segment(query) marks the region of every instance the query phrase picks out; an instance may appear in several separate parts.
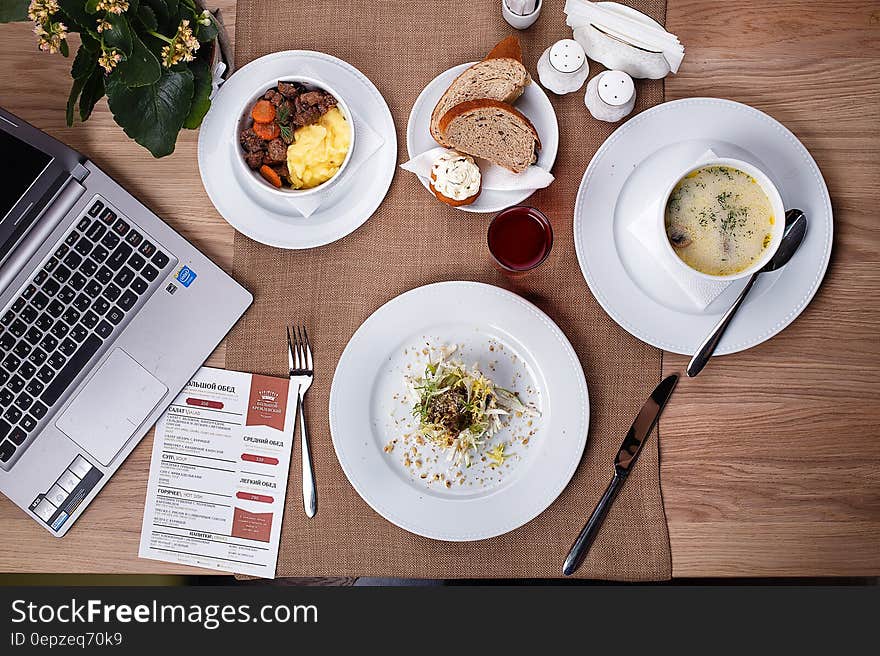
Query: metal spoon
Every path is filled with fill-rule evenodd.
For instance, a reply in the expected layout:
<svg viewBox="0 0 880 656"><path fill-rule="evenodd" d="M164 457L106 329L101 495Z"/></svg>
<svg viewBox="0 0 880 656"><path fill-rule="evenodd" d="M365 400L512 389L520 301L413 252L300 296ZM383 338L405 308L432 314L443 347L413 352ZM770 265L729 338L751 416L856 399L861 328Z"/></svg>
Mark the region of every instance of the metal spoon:
<svg viewBox="0 0 880 656"><path fill-rule="evenodd" d="M807 225L806 215L799 209L787 210L785 217L785 231L778 250L768 263L758 271L751 275L747 283L731 307L726 311L707 338L703 342L691 360L686 370L688 377L694 377L700 373L707 363L717 347L728 326L761 273L777 270L785 265L795 253L801 244L806 233Z"/></svg>

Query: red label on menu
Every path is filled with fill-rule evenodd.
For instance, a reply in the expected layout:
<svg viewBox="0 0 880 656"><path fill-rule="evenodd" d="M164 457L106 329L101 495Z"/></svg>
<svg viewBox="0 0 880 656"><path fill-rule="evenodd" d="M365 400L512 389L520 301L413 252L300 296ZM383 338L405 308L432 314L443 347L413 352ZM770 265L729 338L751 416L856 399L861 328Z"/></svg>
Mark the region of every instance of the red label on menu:
<svg viewBox="0 0 880 656"><path fill-rule="evenodd" d="M266 503L272 503L274 499L270 496L247 492L240 491L236 493L236 497L240 499L245 500Z"/></svg>
<svg viewBox="0 0 880 656"><path fill-rule="evenodd" d="M271 530L273 514L271 512L267 513L252 513L236 507L234 511L232 530L232 537L268 542L270 541Z"/></svg>
<svg viewBox="0 0 880 656"><path fill-rule="evenodd" d="M252 378L247 412L246 425L251 426L263 425L280 431L284 430L285 417L289 383L288 379L264 376L254 374Z"/></svg>
<svg viewBox="0 0 880 656"><path fill-rule="evenodd" d="M240 458L245 461L263 464L275 465L279 464L279 459L274 457L266 456L255 454L243 453Z"/></svg>
<svg viewBox="0 0 880 656"><path fill-rule="evenodd" d="M186 404L191 406L211 408L214 409L222 409L224 406L223 402L210 400L194 398L195 397L188 397L186 400Z"/></svg>

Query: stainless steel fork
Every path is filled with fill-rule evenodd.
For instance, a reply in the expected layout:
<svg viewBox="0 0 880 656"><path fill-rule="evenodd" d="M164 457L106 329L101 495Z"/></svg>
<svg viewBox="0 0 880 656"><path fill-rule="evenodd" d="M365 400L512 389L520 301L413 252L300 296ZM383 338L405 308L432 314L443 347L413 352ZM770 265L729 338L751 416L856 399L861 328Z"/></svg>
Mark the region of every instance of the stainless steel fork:
<svg viewBox="0 0 880 656"><path fill-rule="evenodd" d="M304 510L309 518L314 517L317 509L317 499L314 472L309 448L308 433L304 412L304 398L313 380L314 375L312 354L305 326L294 326L287 329L290 384L297 387L297 413L294 425L294 433L296 429L297 417L300 428L302 463L302 489Z"/></svg>

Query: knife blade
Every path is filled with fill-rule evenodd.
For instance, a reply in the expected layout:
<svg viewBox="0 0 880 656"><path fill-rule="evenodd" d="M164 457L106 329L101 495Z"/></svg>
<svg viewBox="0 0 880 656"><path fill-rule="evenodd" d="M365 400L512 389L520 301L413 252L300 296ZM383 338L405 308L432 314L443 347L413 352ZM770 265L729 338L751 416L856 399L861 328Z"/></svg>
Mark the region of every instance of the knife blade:
<svg viewBox="0 0 880 656"><path fill-rule="evenodd" d="M678 375L670 375L659 383L640 410L625 437L615 458L613 477L606 490L572 547L563 565L563 574L568 577L580 566L601 526L613 502L637 459L646 440L656 425L678 381Z"/></svg>

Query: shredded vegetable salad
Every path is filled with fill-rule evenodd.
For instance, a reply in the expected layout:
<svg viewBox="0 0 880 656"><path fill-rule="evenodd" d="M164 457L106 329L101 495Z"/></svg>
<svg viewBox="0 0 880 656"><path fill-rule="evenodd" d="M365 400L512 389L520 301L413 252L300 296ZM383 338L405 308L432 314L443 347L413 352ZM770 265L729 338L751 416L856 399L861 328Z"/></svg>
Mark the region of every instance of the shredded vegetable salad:
<svg viewBox="0 0 880 656"><path fill-rule="evenodd" d="M439 361L429 361L422 376L407 376L407 382L416 401L413 414L419 421L419 434L446 452L453 465L469 466L481 447L503 427L502 418L516 412L531 413L532 409L524 404L514 392L498 387L480 372L475 364L469 371L461 361L446 360L456 349L444 350ZM487 452L492 465L499 467L507 456L501 444Z"/></svg>

